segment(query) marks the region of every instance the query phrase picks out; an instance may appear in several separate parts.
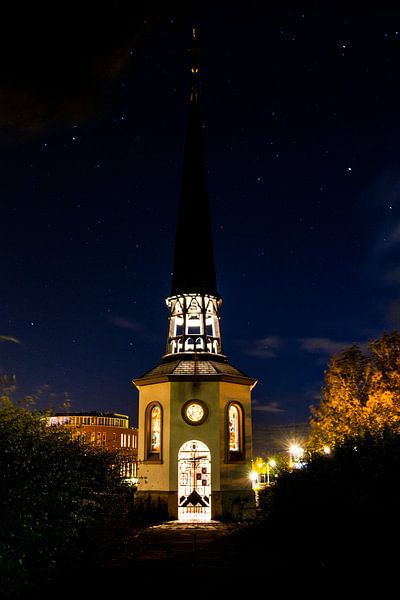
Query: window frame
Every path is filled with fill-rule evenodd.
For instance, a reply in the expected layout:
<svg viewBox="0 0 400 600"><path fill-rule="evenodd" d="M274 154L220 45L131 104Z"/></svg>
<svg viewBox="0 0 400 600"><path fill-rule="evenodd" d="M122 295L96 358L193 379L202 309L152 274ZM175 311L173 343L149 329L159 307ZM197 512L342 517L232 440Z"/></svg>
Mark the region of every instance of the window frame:
<svg viewBox="0 0 400 600"><path fill-rule="evenodd" d="M146 408L145 423L145 456L144 458L145 462L155 462L162 463L163 433L163 409L161 403L154 401L150 402ZM152 412L155 407L158 407L160 410L160 451L156 452L152 451L151 445L152 433Z"/></svg>
<svg viewBox="0 0 400 600"><path fill-rule="evenodd" d="M245 444L244 409L240 402L233 400L226 405L225 423L226 441L226 462L230 463L243 462L245 461ZM238 412L239 446L239 450L233 452L230 448L229 421L229 412L232 405L236 408Z"/></svg>

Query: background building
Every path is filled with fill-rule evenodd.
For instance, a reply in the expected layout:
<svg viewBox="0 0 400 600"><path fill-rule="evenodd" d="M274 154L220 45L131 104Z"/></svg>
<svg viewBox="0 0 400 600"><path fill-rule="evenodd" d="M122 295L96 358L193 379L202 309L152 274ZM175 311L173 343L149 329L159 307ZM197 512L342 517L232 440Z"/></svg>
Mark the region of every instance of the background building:
<svg viewBox="0 0 400 600"><path fill-rule="evenodd" d="M71 434L73 439L81 439L89 443L103 447L109 450L117 450L122 458L122 474L124 478L136 481L137 465L137 440L138 434L137 429L133 427L129 427L129 416L116 413L102 413L93 411L86 413L58 413L48 418L48 426L61 426L71 429Z"/></svg>

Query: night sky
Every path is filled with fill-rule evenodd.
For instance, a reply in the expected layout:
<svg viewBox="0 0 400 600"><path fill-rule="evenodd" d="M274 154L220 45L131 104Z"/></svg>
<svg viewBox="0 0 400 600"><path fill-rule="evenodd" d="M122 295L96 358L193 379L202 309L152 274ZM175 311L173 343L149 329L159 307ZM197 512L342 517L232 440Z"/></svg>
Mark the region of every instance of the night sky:
<svg viewBox="0 0 400 600"><path fill-rule="evenodd" d="M53 15L40 11L3 19L0 66L0 151L1 255L0 334L18 339L0 343L0 372L17 375L18 396L40 392L37 407L54 406L58 411L66 398L74 411L112 411L130 414L135 425L138 393L130 381L157 364L165 349L168 313L164 300L169 294L185 135L190 62L187 53L193 21L200 29L202 52L201 101L218 285L223 300L221 325L225 352L234 365L260 381L253 392L255 426L306 422L310 404L316 403L329 355L354 342L362 343L400 326L400 14L382 4L361 11L353 2L344 9L333 3L246 3L246 11L221 6L190 17L135 15L127 2L105 2L93 13L84 15L61 1Z"/></svg>

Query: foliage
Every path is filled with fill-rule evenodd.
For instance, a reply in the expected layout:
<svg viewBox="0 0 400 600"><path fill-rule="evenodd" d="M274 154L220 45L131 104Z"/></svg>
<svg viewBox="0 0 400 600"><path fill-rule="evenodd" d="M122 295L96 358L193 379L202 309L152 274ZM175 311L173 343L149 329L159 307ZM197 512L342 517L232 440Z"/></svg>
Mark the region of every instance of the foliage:
<svg viewBox="0 0 400 600"><path fill-rule="evenodd" d="M284 451L268 456L270 457L256 456L252 461L252 470L259 474L265 475L267 472L267 466L270 462L270 472L274 471L273 472L278 475L283 472L287 471L289 467L289 457L288 452Z"/></svg>
<svg viewBox="0 0 400 600"><path fill-rule="evenodd" d="M398 558L391 542L400 534L400 519L398 508L400 501L400 434L387 431L377 436L370 434L349 438L343 444L337 445L331 455L315 454L305 469L292 471L281 475L274 486L260 492L260 497L263 515L248 535L249 561L253 568L268 566L271 573L277 573L281 568L304 576L304 572L314 574L326 574L330 582L332 577L343 576L356 577L358 573L370 576L378 574L386 576Z"/></svg>
<svg viewBox="0 0 400 600"><path fill-rule="evenodd" d="M273 484L281 472L285 472L288 467L288 460L287 453L282 453L284 454L269 457L265 459L260 456L258 456L252 460L252 472L257 474L257 480L253 484L253 489L259 490L260 488L264 487L266 483Z"/></svg>
<svg viewBox="0 0 400 600"><path fill-rule="evenodd" d="M130 512L133 501L132 493L122 481L117 456L103 449L87 445L77 440L72 440L68 432L62 428L46 426L45 415L14 404L10 399L6 391L0 399L0 515L1 525L0 548L0 589L3 594L16 595L23 590L34 588L38 582L45 583L61 572L73 569L82 561L96 561L107 546L112 545L114 535L116 540L130 516Z"/></svg>
<svg viewBox="0 0 400 600"><path fill-rule="evenodd" d="M383 334L380 338L369 343L369 350L365 353L355 344L338 355L332 356L325 374L325 382L322 392L322 398L319 405L311 408L309 447L314 450L321 450L326 446L332 448L352 436L361 436L366 434L383 435L388 428L394 432L400 432L400 334L395 331L389 334Z"/></svg>
<svg viewBox="0 0 400 600"><path fill-rule="evenodd" d="M256 475L265 475L267 472L267 460L264 460L262 457L258 456L252 460L252 471L256 473L258 474Z"/></svg>
<svg viewBox="0 0 400 600"><path fill-rule="evenodd" d="M146 498L136 499L132 509L132 515L135 525L147 525L157 523L168 519L168 504L159 498L157 500L153 500L149 494Z"/></svg>

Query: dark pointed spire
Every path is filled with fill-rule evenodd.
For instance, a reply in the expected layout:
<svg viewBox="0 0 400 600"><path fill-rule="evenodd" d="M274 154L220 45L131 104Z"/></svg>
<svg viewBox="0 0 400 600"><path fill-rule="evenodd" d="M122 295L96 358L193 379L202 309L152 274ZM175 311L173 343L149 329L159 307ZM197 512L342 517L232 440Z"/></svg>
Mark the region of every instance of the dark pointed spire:
<svg viewBox="0 0 400 600"><path fill-rule="evenodd" d="M197 31L193 28L193 45L191 49L192 59L187 131L184 157L180 204L176 236L171 296L196 293L218 296L216 281L211 224L209 212L206 173L203 151L202 128L199 100L199 77Z"/></svg>

